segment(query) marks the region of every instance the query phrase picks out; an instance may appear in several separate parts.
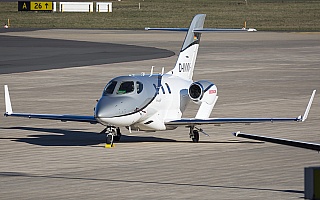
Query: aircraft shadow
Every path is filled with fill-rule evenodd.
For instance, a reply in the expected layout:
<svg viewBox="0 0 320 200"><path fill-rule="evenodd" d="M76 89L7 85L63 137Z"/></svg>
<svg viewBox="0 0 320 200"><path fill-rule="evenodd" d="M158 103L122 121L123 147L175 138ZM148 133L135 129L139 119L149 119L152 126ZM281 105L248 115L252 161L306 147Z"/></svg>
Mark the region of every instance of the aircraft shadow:
<svg viewBox="0 0 320 200"><path fill-rule="evenodd" d="M190 187L196 187L213 188L228 189L249 190L263 191L278 192L289 193L304 194L304 191L297 190L283 189L260 188L256 187L235 186L217 185L205 184L183 183L167 181L155 181L135 180L111 179L101 178L79 177L71 177L59 175L36 175L24 173L16 172L0 172L0 176L7 177L16 177L37 178L62 179L67 180L73 180L92 181L116 183L130 183L135 184L156 185L167 185L171 186Z"/></svg>
<svg viewBox="0 0 320 200"><path fill-rule="evenodd" d="M48 134L30 135L25 138L0 138L1 139L8 139L19 142L42 146L92 146L100 144L105 142L105 134L97 134L97 132L93 132L81 130L71 130L67 129L47 128L24 127L11 127L7 128L2 128L0 129L15 130L24 130L26 131L52 133ZM138 136L122 135L121 139L118 143L130 143L153 142L157 142L188 143L192 143L192 140L184 141L179 141L171 139L155 137L151 136ZM265 142L253 141L248 141L230 140L228 141L199 141L199 143L209 143L216 144L223 143L227 144L238 143L243 143L260 144Z"/></svg>

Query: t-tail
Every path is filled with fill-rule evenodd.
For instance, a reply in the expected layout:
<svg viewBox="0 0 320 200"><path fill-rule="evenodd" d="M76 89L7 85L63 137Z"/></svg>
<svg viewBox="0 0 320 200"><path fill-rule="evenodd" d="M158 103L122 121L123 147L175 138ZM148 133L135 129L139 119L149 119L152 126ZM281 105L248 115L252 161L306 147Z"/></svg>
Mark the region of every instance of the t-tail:
<svg viewBox="0 0 320 200"><path fill-rule="evenodd" d="M202 33L195 30L199 30L203 29L203 27L206 15L204 14L197 14L193 19L187 33L181 50L175 66L173 70L169 71L168 74L171 74L185 79L192 80L193 73L199 46L201 34Z"/></svg>
<svg viewBox="0 0 320 200"><path fill-rule="evenodd" d="M208 32L254 32L258 30L252 28L248 29L244 28L239 29L235 28L203 28L204 23L206 15L204 14L197 14L193 19L189 28L154 28L146 27L145 30L149 30L172 31L188 31L186 36L181 50L175 66L172 70L166 74L171 74L188 80L192 80L193 74L194 69L197 55L200 41L201 33Z"/></svg>

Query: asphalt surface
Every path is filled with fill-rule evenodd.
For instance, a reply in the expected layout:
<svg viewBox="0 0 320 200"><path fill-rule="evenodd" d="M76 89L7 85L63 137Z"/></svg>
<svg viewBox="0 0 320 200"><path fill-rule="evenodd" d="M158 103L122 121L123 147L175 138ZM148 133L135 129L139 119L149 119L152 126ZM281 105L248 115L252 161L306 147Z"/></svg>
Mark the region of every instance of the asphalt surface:
<svg viewBox="0 0 320 200"><path fill-rule="evenodd" d="M0 195L2 199L183 199L297 199L304 198L304 167L319 166L319 154L313 151L237 138L230 133L240 130L247 133L320 143L319 136L320 105L317 93L306 123L272 123L245 125L201 126L211 137L201 136L199 143L195 144L191 142L186 128L182 127L177 130L151 133L137 132L130 133L125 129L121 129L124 136L114 149L104 149L104 136L96 134L104 128L100 125L92 125L84 123L61 122L1 117L0 123ZM155 72L160 72L163 66L167 72L175 65L176 56L145 60L140 54L141 60L132 62L102 63L113 58L105 57L103 62L95 64L94 58L100 59L103 54L91 55L91 50L95 52L111 51L103 49L111 43L122 49L115 57L120 57L122 52L130 51L133 46L150 56L150 51L155 49L177 54L184 38L184 33L173 33L133 31L81 30L40 30L33 31L1 33L1 38L11 38L13 43L10 48L13 53L1 58L1 62L12 62L12 68L20 67L26 57L32 63L32 51L42 55L40 61L51 69L31 71L32 64L27 72L8 73L0 74L0 85L8 84L14 112L23 112L91 115L96 102L107 82L115 76L131 74L149 73L151 66L155 66ZM213 82L217 85L219 98L211 117L296 117L303 114L313 89L319 89L320 81L320 33L278 33L259 32L255 33L203 33L193 80L205 79ZM64 68L52 69L55 58L46 64L45 58L57 52L55 48L62 52L59 56L66 64L58 63ZM75 67L69 59L71 49L91 60L83 59L83 65ZM197 110L197 106L191 103L184 117L194 117ZM19 46L21 40L33 41L35 47ZM0 102L4 102L3 95L0 95ZM4 111L4 104L0 108Z"/></svg>
<svg viewBox="0 0 320 200"><path fill-rule="evenodd" d="M144 60L166 57L174 55L173 52L162 49L130 45L107 43L86 42L65 40L22 37L16 37L1 35L0 38L0 43L2 47L0 50L0 74L33 71L74 67L86 65L93 65Z"/></svg>

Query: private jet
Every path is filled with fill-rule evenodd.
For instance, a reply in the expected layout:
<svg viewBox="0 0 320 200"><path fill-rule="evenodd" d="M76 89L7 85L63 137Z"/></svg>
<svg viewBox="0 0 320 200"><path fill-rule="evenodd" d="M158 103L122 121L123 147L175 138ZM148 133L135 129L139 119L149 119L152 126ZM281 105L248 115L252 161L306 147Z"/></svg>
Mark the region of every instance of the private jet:
<svg viewBox="0 0 320 200"><path fill-rule="evenodd" d="M205 32L214 31L252 31L252 29L217 29L203 28L206 14L198 14L193 19L188 29L153 29L156 30L168 30L187 31L179 56L173 69L164 74L164 69L160 74L153 73L153 70L148 74L121 76L113 78L104 88L101 96L96 105L92 116L87 116L63 114L47 114L19 113L13 112L10 99L8 85L4 86L5 91L6 117L17 117L34 118L52 120L83 122L94 124L102 124L105 128L100 132L106 134L106 143L105 147L112 147L115 141L119 141L121 137L120 127L127 128L129 132L136 131L160 131L173 130L180 126L187 127L189 135L193 142L199 142L199 132L206 134L199 126L205 124L213 124L217 125L231 123L241 123L246 124L268 122L302 122L306 120L315 94L315 90L312 95L304 115L292 118L210 118L210 115L218 99L218 93L217 86L210 81L206 80L192 81L200 40L201 34ZM199 105L199 108L194 118L182 118L184 112L187 108L187 104L191 101Z"/></svg>

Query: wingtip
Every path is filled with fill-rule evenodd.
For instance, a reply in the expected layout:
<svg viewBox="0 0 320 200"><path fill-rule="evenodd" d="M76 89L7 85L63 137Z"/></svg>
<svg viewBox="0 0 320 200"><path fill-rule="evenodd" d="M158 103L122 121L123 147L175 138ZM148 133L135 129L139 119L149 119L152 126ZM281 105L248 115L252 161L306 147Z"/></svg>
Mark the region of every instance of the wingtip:
<svg viewBox="0 0 320 200"><path fill-rule="evenodd" d="M306 109L304 114L301 119L302 123L303 122L307 119L309 112L311 108L311 106L313 102L316 92L316 90L313 90L312 94L309 101Z"/></svg>
<svg viewBox="0 0 320 200"><path fill-rule="evenodd" d="M6 111L4 115L7 116L12 114L13 113L11 103L9 92L8 85L4 85L5 93L5 101Z"/></svg>
<svg viewBox="0 0 320 200"><path fill-rule="evenodd" d="M247 32L257 32L257 29L253 28L249 28L248 30L247 28Z"/></svg>
<svg viewBox="0 0 320 200"><path fill-rule="evenodd" d="M236 131L238 132L234 132L233 134L235 137L239 137L238 136L240 133L240 131Z"/></svg>

